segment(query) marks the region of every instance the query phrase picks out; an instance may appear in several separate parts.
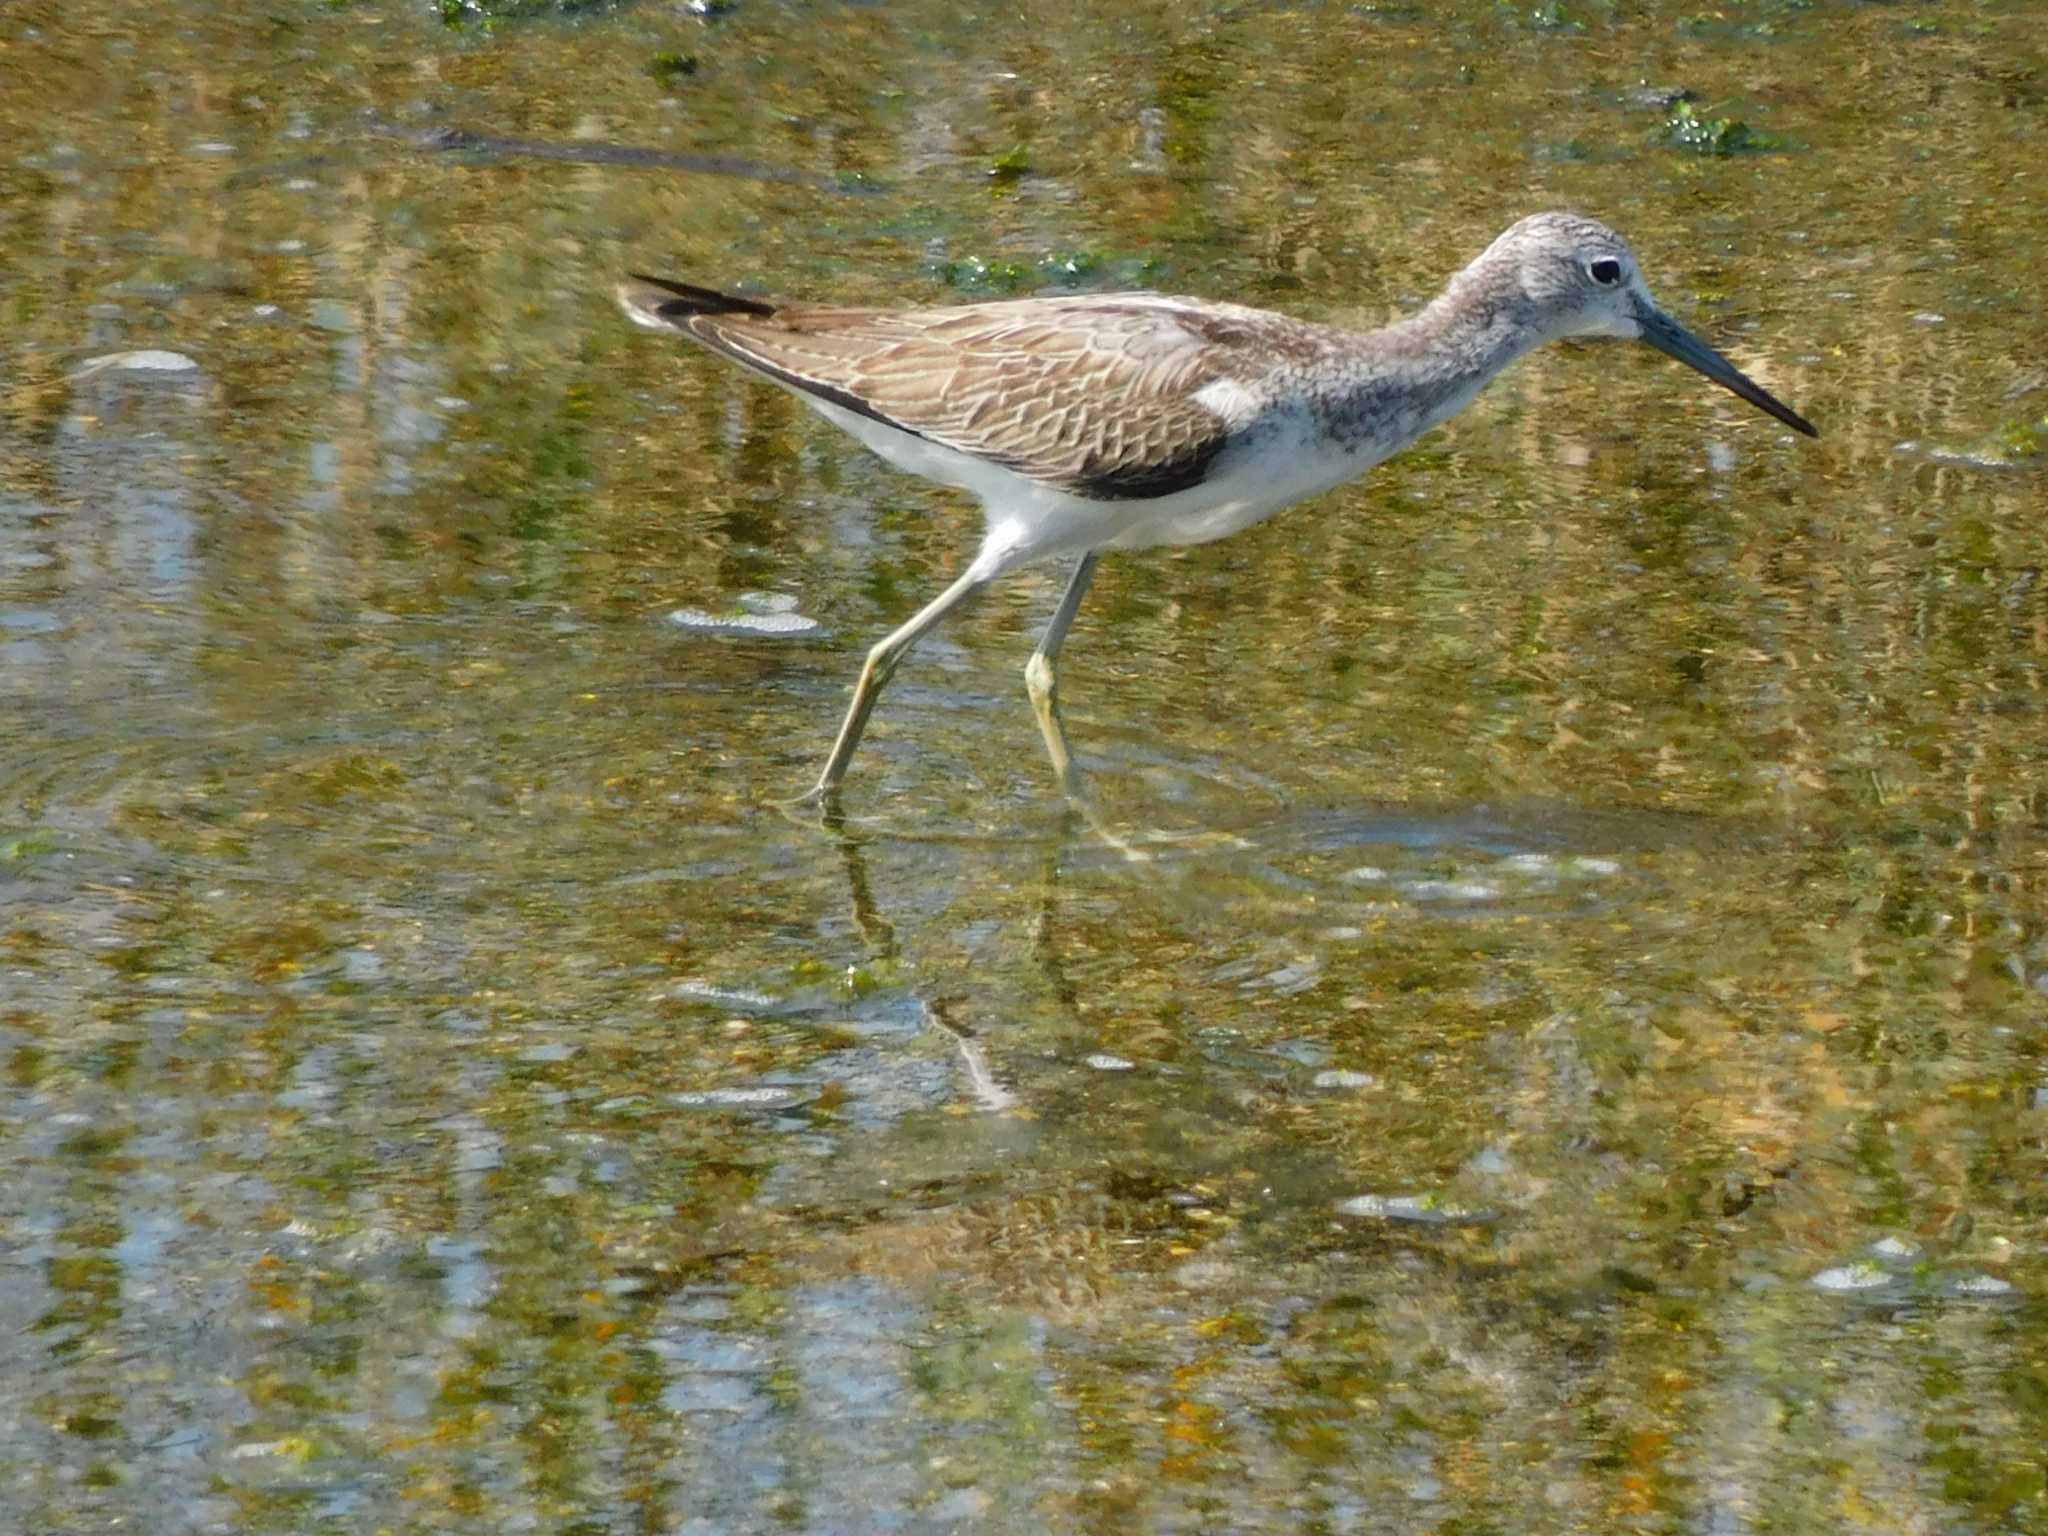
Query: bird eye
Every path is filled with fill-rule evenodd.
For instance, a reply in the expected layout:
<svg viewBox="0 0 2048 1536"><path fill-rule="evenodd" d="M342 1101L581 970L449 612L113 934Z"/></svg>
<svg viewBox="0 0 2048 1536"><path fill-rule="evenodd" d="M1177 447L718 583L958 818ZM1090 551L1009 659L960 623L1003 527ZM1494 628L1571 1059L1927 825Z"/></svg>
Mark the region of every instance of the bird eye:
<svg viewBox="0 0 2048 1536"><path fill-rule="evenodd" d="M1622 269L1619 261L1611 258L1604 258L1590 262L1587 267L1588 273L1595 282L1603 286L1612 286L1620 282Z"/></svg>

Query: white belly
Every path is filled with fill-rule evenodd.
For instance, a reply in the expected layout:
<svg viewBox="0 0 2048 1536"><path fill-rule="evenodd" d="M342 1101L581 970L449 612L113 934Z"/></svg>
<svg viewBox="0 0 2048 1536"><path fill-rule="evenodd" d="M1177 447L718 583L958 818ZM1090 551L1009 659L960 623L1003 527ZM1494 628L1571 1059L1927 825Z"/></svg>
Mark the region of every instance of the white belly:
<svg viewBox="0 0 2048 1536"><path fill-rule="evenodd" d="M1104 547L1131 550L1166 545L1192 545L1224 538L1262 521L1298 501L1326 492L1366 472L1384 456L1365 444L1343 449L1304 426L1285 428L1221 455L1203 484L1165 498L1127 504L1122 528Z"/></svg>
<svg viewBox="0 0 2048 1536"><path fill-rule="evenodd" d="M1168 496L1143 500L1093 500L1074 496L977 458L901 431L815 397L799 395L811 407L901 470L974 493L984 505L989 530L976 564L992 575L1040 559L1099 549L1125 550L1198 544L1228 537L1303 499L1325 492L1366 472L1405 443L1414 431L1402 431L1341 446L1320 433L1306 410L1270 418L1265 430L1223 452L1202 484Z"/></svg>

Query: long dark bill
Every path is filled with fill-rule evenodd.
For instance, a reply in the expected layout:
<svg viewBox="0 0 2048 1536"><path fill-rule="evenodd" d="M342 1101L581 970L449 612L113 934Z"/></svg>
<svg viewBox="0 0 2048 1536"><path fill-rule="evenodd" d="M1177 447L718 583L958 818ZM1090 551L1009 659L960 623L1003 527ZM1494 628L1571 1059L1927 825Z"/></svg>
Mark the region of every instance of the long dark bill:
<svg viewBox="0 0 2048 1536"><path fill-rule="evenodd" d="M1798 432L1815 438L1820 434L1811 423L1754 382L1726 358L1658 309L1639 316L1641 340L1687 365Z"/></svg>

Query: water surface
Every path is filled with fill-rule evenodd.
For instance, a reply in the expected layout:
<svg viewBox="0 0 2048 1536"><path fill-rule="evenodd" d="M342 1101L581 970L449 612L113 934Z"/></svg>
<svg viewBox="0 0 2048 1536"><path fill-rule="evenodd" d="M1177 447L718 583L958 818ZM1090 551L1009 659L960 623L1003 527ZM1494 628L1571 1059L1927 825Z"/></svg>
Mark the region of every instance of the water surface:
<svg viewBox="0 0 2048 1536"><path fill-rule="evenodd" d="M2046 44L2032 4L1368 5L652 5L450 28L431 3L109 4L0 8L0 1233L0 1525L34 1531L2048 1532L2048 984L2043 477ZM1418 303L1513 216L1575 205L1624 228L1669 306L1823 427L1809 444L1642 348L1553 347L1372 478L1218 546L1106 562L1064 658L1066 716L1118 851L1055 799L1019 675L1060 573L1013 579L918 650L884 701L833 827L778 805L813 777L863 649L958 573L979 532L972 505L892 473L780 393L625 326L609 295L622 270L877 303L1153 285L1369 325ZM783 612L817 627L778 635L723 620Z"/></svg>

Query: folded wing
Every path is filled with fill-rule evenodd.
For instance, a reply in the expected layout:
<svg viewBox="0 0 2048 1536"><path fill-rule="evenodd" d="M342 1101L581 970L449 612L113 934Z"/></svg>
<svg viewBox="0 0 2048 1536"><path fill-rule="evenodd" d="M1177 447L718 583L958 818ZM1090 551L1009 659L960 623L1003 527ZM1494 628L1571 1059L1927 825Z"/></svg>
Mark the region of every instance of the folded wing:
<svg viewBox="0 0 2048 1536"><path fill-rule="evenodd" d="M790 388L1082 497L1108 500L1156 498L1199 485L1233 434L1244 430L1262 405L1259 381L1287 354L1317 347L1315 328L1264 313L1187 304L1152 294L1088 295L912 311L779 305L652 278L620 293L629 314L643 325L678 330Z"/></svg>

